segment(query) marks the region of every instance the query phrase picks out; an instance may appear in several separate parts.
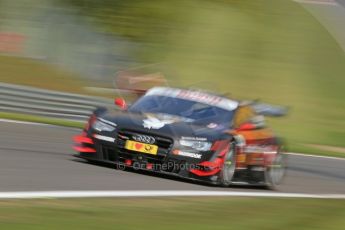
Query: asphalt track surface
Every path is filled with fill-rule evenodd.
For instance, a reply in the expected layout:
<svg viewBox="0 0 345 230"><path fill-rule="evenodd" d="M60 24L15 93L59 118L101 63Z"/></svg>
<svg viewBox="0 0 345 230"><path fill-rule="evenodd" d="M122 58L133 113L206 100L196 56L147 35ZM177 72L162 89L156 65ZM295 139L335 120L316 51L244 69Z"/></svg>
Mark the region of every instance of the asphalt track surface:
<svg viewBox="0 0 345 230"><path fill-rule="evenodd" d="M123 171L108 167L89 164L73 157L72 142L71 137L79 132L78 130L60 127L0 122L0 192L19 191L48 191L101 190L105 191L116 190L120 191L129 190L186 190L209 191L226 191L267 192L258 188L238 187L224 188L199 184L177 179L133 171ZM284 183L279 188L277 192L335 194L345 194L345 160L332 159L298 156L289 156L289 168Z"/></svg>
<svg viewBox="0 0 345 230"><path fill-rule="evenodd" d="M345 0L336 0L336 2L345 7Z"/></svg>

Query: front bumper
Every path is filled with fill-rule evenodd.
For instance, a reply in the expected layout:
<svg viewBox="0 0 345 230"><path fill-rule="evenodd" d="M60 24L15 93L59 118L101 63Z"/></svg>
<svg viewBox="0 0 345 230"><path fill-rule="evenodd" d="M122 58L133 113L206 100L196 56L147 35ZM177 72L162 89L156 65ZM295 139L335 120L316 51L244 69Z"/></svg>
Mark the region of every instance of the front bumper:
<svg viewBox="0 0 345 230"><path fill-rule="evenodd" d="M213 162L204 161L200 163L192 160L190 161L177 157L172 154L170 154L171 148L166 149L167 152L164 157L158 155L154 156L147 154L138 153L131 151L124 150L122 140L111 143L107 141L96 139L93 136L91 137L84 132L80 135L74 137L75 144L73 148L77 152L76 157L91 161L107 163L113 164L117 166L130 168L168 175L176 176L182 178L205 182L214 184L218 184L218 175L220 170L221 161Z"/></svg>
<svg viewBox="0 0 345 230"><path fill-rule="evenodd" d="M224 161L223 158L228 149L223 146L219 145L211 158L201 160L200 162L196 162L191 159L190 161L185 159L179 158L172 154L167 153L164 157L128 151L123 150L123 143L106 141L91 137L84 132L81 135L74 137L75 145L73 149L79 153L74 156L90 161L99 162L115 165L114 166L119 169L131 168L135 170L142 170L159 174L173 176L185 179L217 185L220 184L220 175ZM235 171L233 184L250 185L256 185L263 186L261 175L253 174L253 167L245 167L237 161L237 165L242 167ZM167 149L167 151L171 151L171 149Z"/></svg>

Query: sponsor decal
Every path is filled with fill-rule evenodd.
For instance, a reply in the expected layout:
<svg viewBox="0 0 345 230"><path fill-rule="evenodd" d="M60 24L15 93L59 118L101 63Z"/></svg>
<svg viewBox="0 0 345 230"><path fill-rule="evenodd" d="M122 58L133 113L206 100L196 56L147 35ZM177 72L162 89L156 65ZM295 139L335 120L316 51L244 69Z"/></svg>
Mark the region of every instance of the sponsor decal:
<svg viewBox="0 0 345 230"><path fill-rule="evenodd" d="M174 151L173 149L173 154L176 155L188 157L192 158L201 159L202 155L197 153L187 152L175 149Z"/></svg>
<svg viewBox="0 0 345 230"><path fill-rule="evenodd" d="M143 120L143 127L149 129L159 129L165 126L165 125L174 123L174 121L172 120L161 120L155 117L151 116L150 115L147 119Z"/></svg>
<svg viewBox="0 0 345 230"><path fill-rule="evenodd" d="M207 125L208 128L213 129L217 128L219 126L215 123L211 123Z"/></svg>
<svg viewBox="0 0 345 230"><path fill-rule="evenodd" d="M201 92L195 91L190 91L182 90L178 93L177 97L194 101L199 101L203 102L207 104L216 104L221 102L222 98L217 96L212 95Z"/></svg>
<svg viewBox="0 0 345 230"><path fill-rule="evenodd" d="M207 138L203 137L188 137L182 136L181 139L184 140L199 141L207 141Z"/></svg>
<svg viewBox="0 0 345 230"><path fill-rule="evenodd" d="M115 142L115 138L105 136L97 134L94 134L93 137L100 140L111 142Z"/></svg>
<svg viewBox="0 0 345 230"><path fill-rule="evenodd" d="M231 100L227 98L200 91L194 90L185 90L173 88L163 87L155 87L147 92L146 95L168 96L169 97L177 98L203 103L211 106L215 106L226 110L232 111L237 108L239 103L236 101Z"/></svg>
<svg viewBox="0 0 345 230"><path fill-rule="evenodd" d="M155 155L157 155L158 150L158 146L144 143L128 140L127 140L125 144L125 148L129 150L135 151L139 152L144 153ZM142 156L138 156L138 159L142 160Z"/></svg>

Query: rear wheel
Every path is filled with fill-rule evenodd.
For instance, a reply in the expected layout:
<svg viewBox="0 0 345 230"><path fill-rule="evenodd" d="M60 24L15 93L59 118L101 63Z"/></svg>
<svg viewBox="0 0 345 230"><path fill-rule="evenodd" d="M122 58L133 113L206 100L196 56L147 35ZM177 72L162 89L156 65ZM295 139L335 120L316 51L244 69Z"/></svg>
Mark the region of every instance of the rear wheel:
<svg viewBox="0 0 345 230"><path fill-rule="evenodd" d="M281 184L282 181L285 175L286 169L286 155L282 154L283 153L278 153L277 155L270 166L266 169L265 174L265 181L268 188L272 189L276 189L279 184Z"/></svg>
<svg viewBox="0 0 345 230"><path fill-rule="evenodd" d="M233 142L230 142L230 146L227 152L224 157L224 162L221 170L220 177L220 182L222 186L226 187L230 185L232 181L235 171L236 163L235 158L236 160L235 146L235 142L231 141Z"/></svg>

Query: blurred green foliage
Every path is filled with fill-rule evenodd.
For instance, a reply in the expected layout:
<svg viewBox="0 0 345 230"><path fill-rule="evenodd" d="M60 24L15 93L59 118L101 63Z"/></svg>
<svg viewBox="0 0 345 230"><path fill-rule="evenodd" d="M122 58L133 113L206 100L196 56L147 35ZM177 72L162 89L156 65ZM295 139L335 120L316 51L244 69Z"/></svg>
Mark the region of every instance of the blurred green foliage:
<svg viewBox="0 0 345 230"><path fill-rule="evenodd" d="M170 1L148 0L149 1L135 0L128 1L120 0L61 0L62 3L68 6L74 6L80 13L89 17L92 22L97 23L99 28L105 32L112 33L116 35L120 35L138 42L155 43L159 43L166 39L170 31L175 28L183 27L185 20L179 16L184 15L188 15L189 5L196 2L194 1Z"/></svg>

